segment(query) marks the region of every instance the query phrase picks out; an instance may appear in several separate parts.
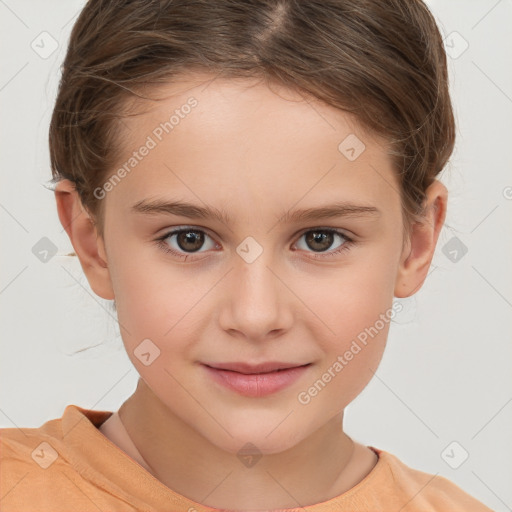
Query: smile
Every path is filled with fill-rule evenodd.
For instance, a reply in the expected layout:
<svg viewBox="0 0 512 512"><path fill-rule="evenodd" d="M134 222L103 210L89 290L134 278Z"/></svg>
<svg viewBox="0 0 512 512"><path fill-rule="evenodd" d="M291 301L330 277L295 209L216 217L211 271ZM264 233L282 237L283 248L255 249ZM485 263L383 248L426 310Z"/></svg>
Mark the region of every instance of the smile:
<svg viewBox="0 0 512 512"><path fill-rule="evenodd" d="M226 363L213 366L202 364L210 377L212 379L219 384L241 395L249 397L263 397L277 392L289 386L301 377L307 370L311 363L295 366L279 363L267 363L259 365L248 365L244 363Z"/></svg>

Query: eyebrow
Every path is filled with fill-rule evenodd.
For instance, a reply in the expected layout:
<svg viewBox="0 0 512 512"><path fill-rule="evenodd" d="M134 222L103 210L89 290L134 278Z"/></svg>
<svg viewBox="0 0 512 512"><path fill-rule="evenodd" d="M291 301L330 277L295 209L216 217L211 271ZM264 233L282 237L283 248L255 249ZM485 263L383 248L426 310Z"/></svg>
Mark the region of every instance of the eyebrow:
<svg viewBox="0 0 512 512"><path fill-rule="evenodd" d="M213 219L227 225L230 224L230 219L228 214L224 210L211 207L204 207L196 205L183 201L168 201L157 199L151 201L143 199L134 204L129 210L133 213L144 214L148 215L165 214L186 217L192 219ZM376 207L369 205L359 205L341 201L336 203L315 208L300 209L285 212L279 217L279 222L288 223L309 221L343 217L377 217L381 215L381 211Z"/></svg>

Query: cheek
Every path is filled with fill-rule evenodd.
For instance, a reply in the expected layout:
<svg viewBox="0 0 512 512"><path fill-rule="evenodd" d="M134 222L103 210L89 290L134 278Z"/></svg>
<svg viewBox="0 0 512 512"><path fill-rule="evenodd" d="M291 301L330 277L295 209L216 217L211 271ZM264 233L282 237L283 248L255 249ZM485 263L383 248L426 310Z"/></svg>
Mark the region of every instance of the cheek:
<svg viewBox="0 0 512 512"><path fill-rule="evenodd" d="M376 323L382 314L388 313L392 303L396 273L396 262L393 255L389 255L384 251L369 251L360 258L358 253L344 267L313 276L309 275L298 281L294 288L307 307L304 313L307 318L316 318L324 334L322 337L325 350L343 351L348 343L362 332Z"/></svg>
<svg viewBox="0 0 512 512"><path fill-rule="evenodd" d="M143 379L154 389L168 389L178 386L172 377L179 373L184 361L191 361L201 339L201 333L205 320L211 317L205 309L208 301L204 300L217 277L213 276L195 283L193 274L176 265L166 264L162 258L149 257L137 258L133 256L129 262L117 263L114 290L116 294L116 306L123 342L128 356Z"/></svg>
<svg viewBox="0 0 512 512"><path fill-rule="evenodd" d="M300 404L307 407L307 415L312 418L317 414L337 414L359 394L373 377L384 352L390 324L395 315L393 304L394 269L396 265L394 255L383 250L370 258L362 259L336 273L331 274L325 289L328 293L308 292L310 309L317 312L322 321L322 336L317 332L315 337L316 341L322 348L324 356L315 375L297 398Z"/></svg>
<svg viewBox="0 0 512 512"><path fill-rule="evenodd" d="M119 320L123 323L130 332L135 331L147 337L151 335L160 338L176 324L186 313L195 299L197 303L199 290L195 290L188 274L178 266L165 263L164 259L159 255L154 256L157 249L143 250L135 248L122 250L131 257L118 255L112 259L115 271L112 280Z"/></svg>
<svg viewBox="0 0 512 512"><path fill-rule="evenodd" d="M333 416L341 411L356 398L372 379L378 367L385 349L389 328L396 313L392 306L392 296L386 291L369 293L363 290L356 294L340 295L338 305L327 318L335 334L330 333L316 339L318 344L322 346L324 356L320 362L316 373L302 389L296 400L302 406L308 406L304 412L313 422L315 417Z"/></svg>

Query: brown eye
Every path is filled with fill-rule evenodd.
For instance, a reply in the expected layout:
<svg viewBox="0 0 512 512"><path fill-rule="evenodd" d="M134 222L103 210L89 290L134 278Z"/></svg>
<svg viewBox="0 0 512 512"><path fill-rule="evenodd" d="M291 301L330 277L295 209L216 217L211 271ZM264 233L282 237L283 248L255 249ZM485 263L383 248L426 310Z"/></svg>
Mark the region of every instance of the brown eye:
<svg viewBox="0 0 512 512"><path fill-rule="evenodd" d="M178 233L176 238L176 242L181 250L186 251L190 251L194 252L198 250L202 247L205 238L203 232L194 230L186 230Z"/></svg>
<svg viewBox="0 0 512 512"><path fill-rule="evenodd" d="M158 244L164 251L173 255L179 258L187 258L195 253L201 254L210 249L215 249L217 246L216 242L206 233L203 230L191 228L183 228L174 230L160 237L156 240Z"/></svg>
<svg viewBox="0 0 512 512"><path fill-rule="evenodd" d="M210 249L217 250L221 248L210 235L200 229L182 227L181 229L175 229L156 239L157 245L165 252L179 259L189 261L198 261L196 257L203 253L206 258ZM343 252L348 250L355 244L354 240L342 232L332 228L317 228L304 231L296 245L306 245L299 248L308 253L310 258L317 259L338 256ZM337 237L340 241L335 244Z"/></svg>
<svg viewBox="0 0 512 512"><path fill-rule="evenodd" d="M297 245L301 249L314 255L327 252L326 256L339 254L342 250L347 249L352 241L350 238L340 231L330 228L316 228L303 232ZM336 242L337 238L341 242Z"/></svg>
<svg viewBox="0 0 512 512"><path fill-rule="evenodd" d="M322 231L311 231L306 234L306 242L307 246L313 250L322 252L327 250L331 247L333 243L334 235L332 232Z"/></svg>

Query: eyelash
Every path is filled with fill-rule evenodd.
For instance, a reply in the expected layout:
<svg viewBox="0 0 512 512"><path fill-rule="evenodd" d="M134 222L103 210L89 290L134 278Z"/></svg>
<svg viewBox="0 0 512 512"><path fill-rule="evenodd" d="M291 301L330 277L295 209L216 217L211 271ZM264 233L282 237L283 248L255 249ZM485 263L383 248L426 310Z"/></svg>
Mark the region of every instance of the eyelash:
<svg viewBox="0 0 512 512"><path fill-rule="evenodd" d="M311 228L302 232L299 239L306 234L312 232L320 232L334 234L341 236L345 241L340 247L335 250L330 252L316 253L312 252L313 256L313 259L322 259L336 256L346 251L350 250L355 241L344 233L333 228ZM170 236L189 231L195 231L203 233L209 236L205 231L192 227L182 228L170 231L155 240L159 248L165 252L183 260L200 253L180 253L169 247L169 245L165 242Z"/></svg>

